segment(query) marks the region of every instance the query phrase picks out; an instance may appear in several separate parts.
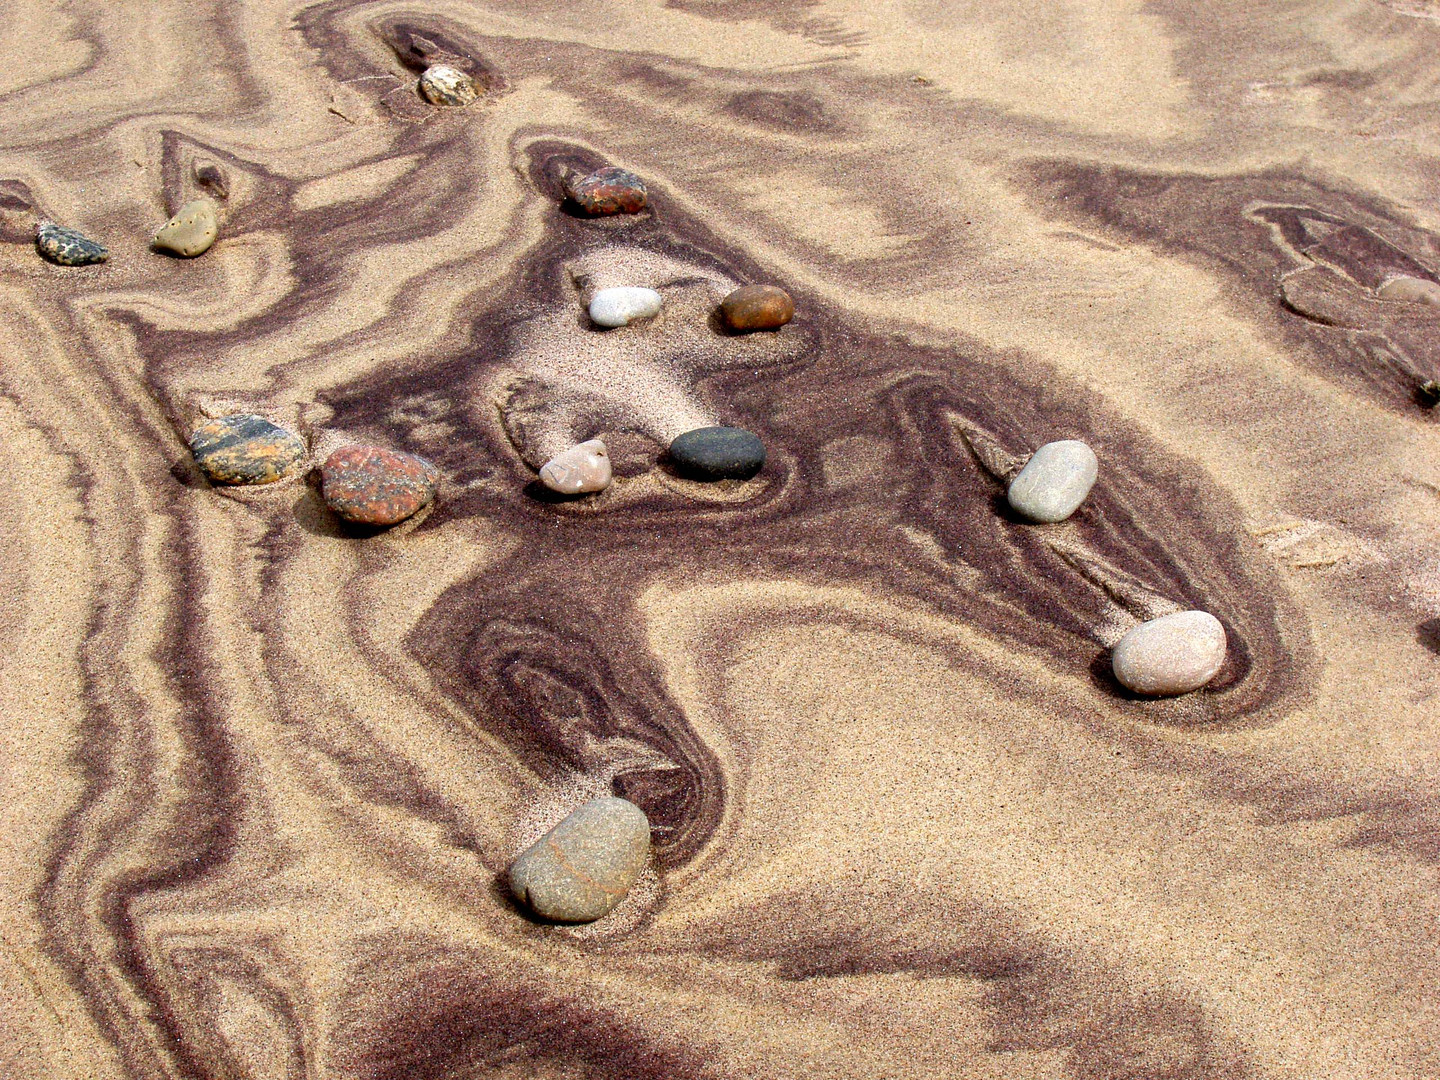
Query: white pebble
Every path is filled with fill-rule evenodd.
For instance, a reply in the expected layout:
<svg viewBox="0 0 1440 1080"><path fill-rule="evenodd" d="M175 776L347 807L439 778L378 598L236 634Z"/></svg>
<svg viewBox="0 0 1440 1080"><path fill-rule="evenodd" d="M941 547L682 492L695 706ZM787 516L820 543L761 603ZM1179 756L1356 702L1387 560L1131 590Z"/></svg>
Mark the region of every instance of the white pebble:
<svg viewBox="0 0 1440 1080"><path fill-rule="evenodd" d="M609 486L612 480L612 470L606 448L601 440L595 439L580 443L550 459L540 470L540 477L545 486L555 492L568 495L600 491Z"/></svg>
<svg viewBox="0 0 1440 1080"><path fill-rule="evenodd" d="M1139 694L1166 696L1182 694L1203 687L1220 671L1226 657L1226 634L1220 621L1206 611L1190 610L1151 619L1131 629L1113 649L1112 666L1117 680L1125 687Z"/></svg>
<svg viewBox="0 0 1440 1080"><path fill-rule="evenodd" d="M640 287L618 287L599 290L591 300L588 311L590 318L596 325L609 328L624 326L637 319L654 317L660 312L663 301L661 295L654 290Z"/></svg>
<svg viewBox="0 0 1440 1080"><path fill-rule="evenodd" d="M1065 520L1077 509L1087 496L1098 476L1098 461L1090 447L1081 441L1065 440L1046 444L1038 449L1010 484L1007 494L1009 504L1018 513L1034 522L1051 523Z"/></svg>

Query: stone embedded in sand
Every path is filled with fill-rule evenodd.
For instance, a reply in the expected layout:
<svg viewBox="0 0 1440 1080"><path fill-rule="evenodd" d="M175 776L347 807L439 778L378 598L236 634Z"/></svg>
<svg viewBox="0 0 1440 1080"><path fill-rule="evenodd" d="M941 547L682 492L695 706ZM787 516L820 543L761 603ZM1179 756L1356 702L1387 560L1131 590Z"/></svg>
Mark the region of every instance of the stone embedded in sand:
<svg viewBox="0 0 1440 1080"><path fill-rule="evenodd" d="M769 285L749 285L737 289L728 294L721 304L721 312L726 326L735 331L749 331L779 328L792 320L794 313L794 302L785 290Z"/></svg>
<svg viewBox="0 0 1440 1080"><path fill-rule="evenodd" d="M156 232L152 242L154 248L171 252L186 257L195 257L207 251L216 239L218 227L214 206L208 199L197 199L184 204L172 218Z"/></svg>
<svg viewBox="0 0 1440 1080"><path fill-rule="evenodd" d="M540 478L547 488L561 494L570 495L602 491L612 483L612 468L604 442L597 439L580 443L550 459L540 470Z"/></svg>
<svg viewBox="0 0 1440 1080"><path fill-rule="evenodd" d="M544 919L569 923L590 922L607 914L625 897L646 864L650 849L650 826L642 809L623 799L605 796L582 805L522 854L511 864L508 874L510 888L516 899Z"/></svg>
<svg viewBox="0 0 1440 1080"><path fill-rule="evenodd" d="M1440 380L1427 380L1419 385L1417 392L1421 403L1428 408L1433 408L1440 403Z"/></svg>
<svg viewBox="0 0 1440 1080"><path fill-rule="evenodd" d="M439 106L465 106L476 100L478 95L473 80L465 73L449 65L437 64L426 69L421 76L419 86L422 94L430 103Z"/></svg>
<svg viewBox="0 0 1440 1080"><path fill-rule="evenodd" d="M433 464L415 455L375 446L348 446L335 451L327 459L321 468L322 496L332 510L347 521L371 526L391 526L410 517L434 499L439 472Z"/></svg>
<svg viewBox="0 0 1440 1080"><path fill-rule="evenodd" d="M654 317L660 312L663 302L661 294L654 290L640 287L615 287L598 291L591 300L588 310L590 319L598 326L609 328L624 326L635 320Z"/></svg>
<svg viewBox="0 0 1440 1080"><path fill-rule="evenodd" d="M621 168L608 166L582 177L566 179L564 187L568 197L588 215L608 215L620 213L637 213L646 206L648 194L645 184L638 176Z"/></svg>
<svg viewBox="0 0 1440 1080"><path fill-rule="evenodd" d="M1430 280L1409 276L1397 276L1384 281L1377 290L1377 296L1385 300L1427 304L1440 308L1440 284Z"/></svg>
<svg viewBox="0 0 1440 1080"><path fill-rule="evenodd" d="M1189 610L1151 619L1131 629L1113 649L1112 666L1117 680L1125 687L1139 694L1163 696L1183 694L1204 686L1218 673L1226 657L1226 633L1218 619L1205 611Z"/></svg>
<svg viewBox="0 0 1440 1080"><path fill-rule="evenodd" d="M682 474L696 480L713 481L724 479L749 479L762 468L766 460L765 446L755 433L739 428L717 426L693 430L680 435L670 444L669 455L673 463Z"/></svg>
<svg viewBox="0 0 1440 1080"><path fill-rule="evenodd" d="M1018 475L1012 480L1007 493L1008 502L1016 512L1032 521L1043 523L1059 522L1069 517L1086 498L1098 475L1098 462L1094 453L1085 443L1074 440L1064 440L1047 444L1038 449Z"/></svg>
<svg viewBox="0 0 1440 1080"><path fill-rule="evenodd" d="M52 263L65 266L78 266L106 262L109 257L108 250L101 244L88 238L78 231L49 221L40 221L36 228L36 245L42 256Z"/></svg>
<svg viewBox="0 0 1440 1080"><path fill-rule="evenodd" d="M260 416L249 414L236 414L206 421L192 432L189 445L196 462L213 482L230 485L250 485L271 483L290 475L306 456L306 445L297 435Z"/></svg>

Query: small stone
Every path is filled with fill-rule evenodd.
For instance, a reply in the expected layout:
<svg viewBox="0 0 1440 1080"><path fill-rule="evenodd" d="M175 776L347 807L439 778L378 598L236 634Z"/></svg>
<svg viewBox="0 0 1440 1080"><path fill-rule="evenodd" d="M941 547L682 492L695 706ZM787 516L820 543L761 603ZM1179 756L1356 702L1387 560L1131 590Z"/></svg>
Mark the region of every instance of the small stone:
<svg viewBox="0 0 1440 1080"><path fill-rule="evenodd" d="M1065 520L1080 506L1097 480L1098 462L1094 453L1085 443L1073 439L1049 443L1039 448L1018 475L1011 481L1007 495L1010 506L1019 514L1034 522L1051 523Z"/></svg>
<svg viewBox="0 0 1440 1080"><path fill-rule="evenodd" d="M213 482L230 485L270 484L290 475L306 456L306 445L297 435L259 416L251 414L236 414L207 421L196 429L190 438L189 445L196 462Z"/></svg>
<svg viewBox="0 0 1440 1080"><path fill-rule="evenodd" d="M152 242L153 247L187 257L196 257L209 249L216 239L218 227L214 206L208 199L198 199L187 203L163 226L156 233Z"/></svg>
<svg viewBox="0 0 1440 1080"><path fill-rule="evenodd" d="M680 435L670 444L669 453L671 460L681 473L693 479L704 481L727 479L748 479L758 473L766 461L765 447L759 437L750 431L732 427L717 426L693 430Z"/></svg>
<svg viewBox="0 0 1440 1080"><path fill-rule="evenodd" d="M432 104L439 106L465 106L476 100L477 94L473 80L465 73L449 65L437 64L426 69L420 78L419 85L421 93Z"/></svg>
<svg viewBox="0 0 1440 1080"><path fill-rule="evenodd" d="M609 913L627 894L647 862L650 849L650 825L644 812L630 801L605 796L582 805L519 856L508 870L509 883L513 896L540 917L557 922L574 923L591 922Z"/></svg>
<svg viewBox="0 0 1440 1080"><path fill-rule="evenodd" d="M722 316L727 326L733 331L746 331L776 329L790 322L794 314L794 302L785 290L769 285L749 285L736 289L726 296L721 305Z"/></svg>
<svg viewBox="0 0 1440 1080"><path fill-rule="evenodd" d="M106 262L109 257L108 250L101 244L88 238L78 231L46 220L37 224L36 241L38 250L48 261L65 266L78 266Z"/></svg>
<svg viewBox="0 0 1440 1080"><path fill-rule="evenodd" d="M546 487L558 493L568 495L601 491L612 483L612 468L604 443L597 439L580 443L550 459L540 470L540 478Z"/></svg>
<svg viewBox="0 0 1440 1080"><path fill-rule="evenodd" d="M1397 276L1387 280L1377 289L1377 296L1385 300L1427 304L1440 308L1440 284L1430 280L1408 276Z"/></svg>
<svg viewBox="0 0 1440 1080"><path fill-rule="evenodd" d="M567 179L565 183L566 193L573 202L589 215L607 215L621 213L637 213L647 205L647 187L637 175L620 168L611 166L602 168L584 177Z"/></svg>
<svg viewBox="0 0 1440 1080"><path fill-rule="evenodd" d="M1220 621L1206 611L1190 610L1167 615L1144 622L1130 630L1115 647L1112 654L1112 667L1117 680L1125 687L1139 694L1165 696L1182 694L1203 687L1220 671L1226 657L1226 634Z"/></svg>
<svg viewBox="0 0 1440 1080"><path fill-rule="evenodd" d="M1433 408L1440 403L1440 380L1427 380L1419 385L1417 390L1421 403L1428 408Z"/></svg>
<svg viewBox="0 0 1440 1080"><path fill-rule="evenodd" d="M434 499L439 472L433 464L416 455L375 446L348 446L332 452L321 468L322 495L326 503L334 512L347 521L372 526L390 526L409 518Z"/></svg>
<svg viewBox="0 0 1440 1080"><path fill-rule="evenodd" d="M634 320L653 317L660 312L663 301L661 294L654 290L640 287L618 287L600 290L592 297L588 310L591 321L601 327L612 328L627 325Z"/></svg>

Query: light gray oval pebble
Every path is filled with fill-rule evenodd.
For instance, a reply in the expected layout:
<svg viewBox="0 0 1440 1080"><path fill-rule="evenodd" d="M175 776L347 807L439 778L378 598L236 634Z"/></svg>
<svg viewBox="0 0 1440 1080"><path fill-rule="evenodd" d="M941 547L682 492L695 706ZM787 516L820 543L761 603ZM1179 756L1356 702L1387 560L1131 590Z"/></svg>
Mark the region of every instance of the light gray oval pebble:
<svg viewBox="0 0 1440 1080"><path fill-rule="evenodd" d="M515 898L543 918L557 922L576 923L593 921L609 913L627 894L647 862L650 849L650 828L645 812L627 800L605 796L583 804L516 859L508 871L509 885Z"/></svg>
<svg viewBox="0 0 1440 1080"><path fill-rule="evenodd" d="M590 319L597 325L609 328L624 326L637 319L653 317L659 313L663 302L661 294L651 289L639 287L615 287L598 291L591 300L588 311Z"/></svg>
<svg viewBox="0 0 1440 1080"><path fill-rule="evenodd" d="M1427 304L1433 306L1440 307L1440 284L1426 279L1409 276L1397 276L1387 280L1377 289L1377 296L1385 300Z"/></svg>
<svg viewBox="0 0 1440 1080"><path fill-rule="evenodd" d="M1059 522L1069 517L1086 498L1098 475L1098 461L1090 446L1074 439L1049 443L1039 448L1009 486L1007 496L1010 506L1018 513L1032 521L1043 523Z"/></svg>
<svg viewBox="0 0 1440 1080"><path fill-rule="evenodd" d="M1139 694L1169 696L1186 693L1204 686L1218 673L1225 660L1227 643L1223 626L1212 614L1198 610L1189 610L1151 619L1131 629L1113 649L1112 665L1115 676L1122 685Z"/></svg>

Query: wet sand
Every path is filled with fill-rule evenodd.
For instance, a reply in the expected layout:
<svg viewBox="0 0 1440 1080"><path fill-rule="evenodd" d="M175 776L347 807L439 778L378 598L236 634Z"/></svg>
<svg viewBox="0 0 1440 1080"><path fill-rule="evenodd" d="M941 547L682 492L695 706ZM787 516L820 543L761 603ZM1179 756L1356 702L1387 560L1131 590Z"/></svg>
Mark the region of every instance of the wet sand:
<svg viewBox="0 0 1440 1080"><path fill-rule="evenodd" d="M1176 1080L1423 1078L1440 1074L1440 418L1419 389L1440 374L1440 308L1379 297L1391 276L1440 280L1440 9L1426 0L1229 4L672 0L662 3L159 3L136 9L37 4L12 11L0 128L0 398L4 741L0 769L0 1072L7 1078L927 1077ZM316 460L357 439L424 455L444 473L435 507L387 533L361 533L326 510L313 476L250 490L210 488L185 444L203 419L243 409L300 431ZM654 865L618 910L588 928L542 926L516 911L500 878L511 858L579 803L610 791L639 803L654 825ZM1230 657L1208 689L1173 700L1138 700L1112 680L1108 650L1139 619L1201 607L1225 624ZM1043 442L1083 438L1100 456L1100 482L1068 523L1026 526L1005 509L1004 481ZM662 450L681 431L719 422L759 433L770 461L754 480L706 486L676 476ZM633 218L585 219L561 206L561 175L611 162L645 177L651 205ZM599 497L559 501L534 482L548 455L594 435L606 439L618 481ZM773 335L728 336L713 311L727 290L754 281L788 289L797 319ZM190 262L150 253L147 240L176 208L202 194L221 204L220 241ZM625 283L665 293L657 319L601 333L583 315L594 290ZM32 244L39 217L78 228L111 248L102 267L51 267ZM485 93L471 107L437 110L414 91L420 69L438 58L473 73Z"/></svg>

